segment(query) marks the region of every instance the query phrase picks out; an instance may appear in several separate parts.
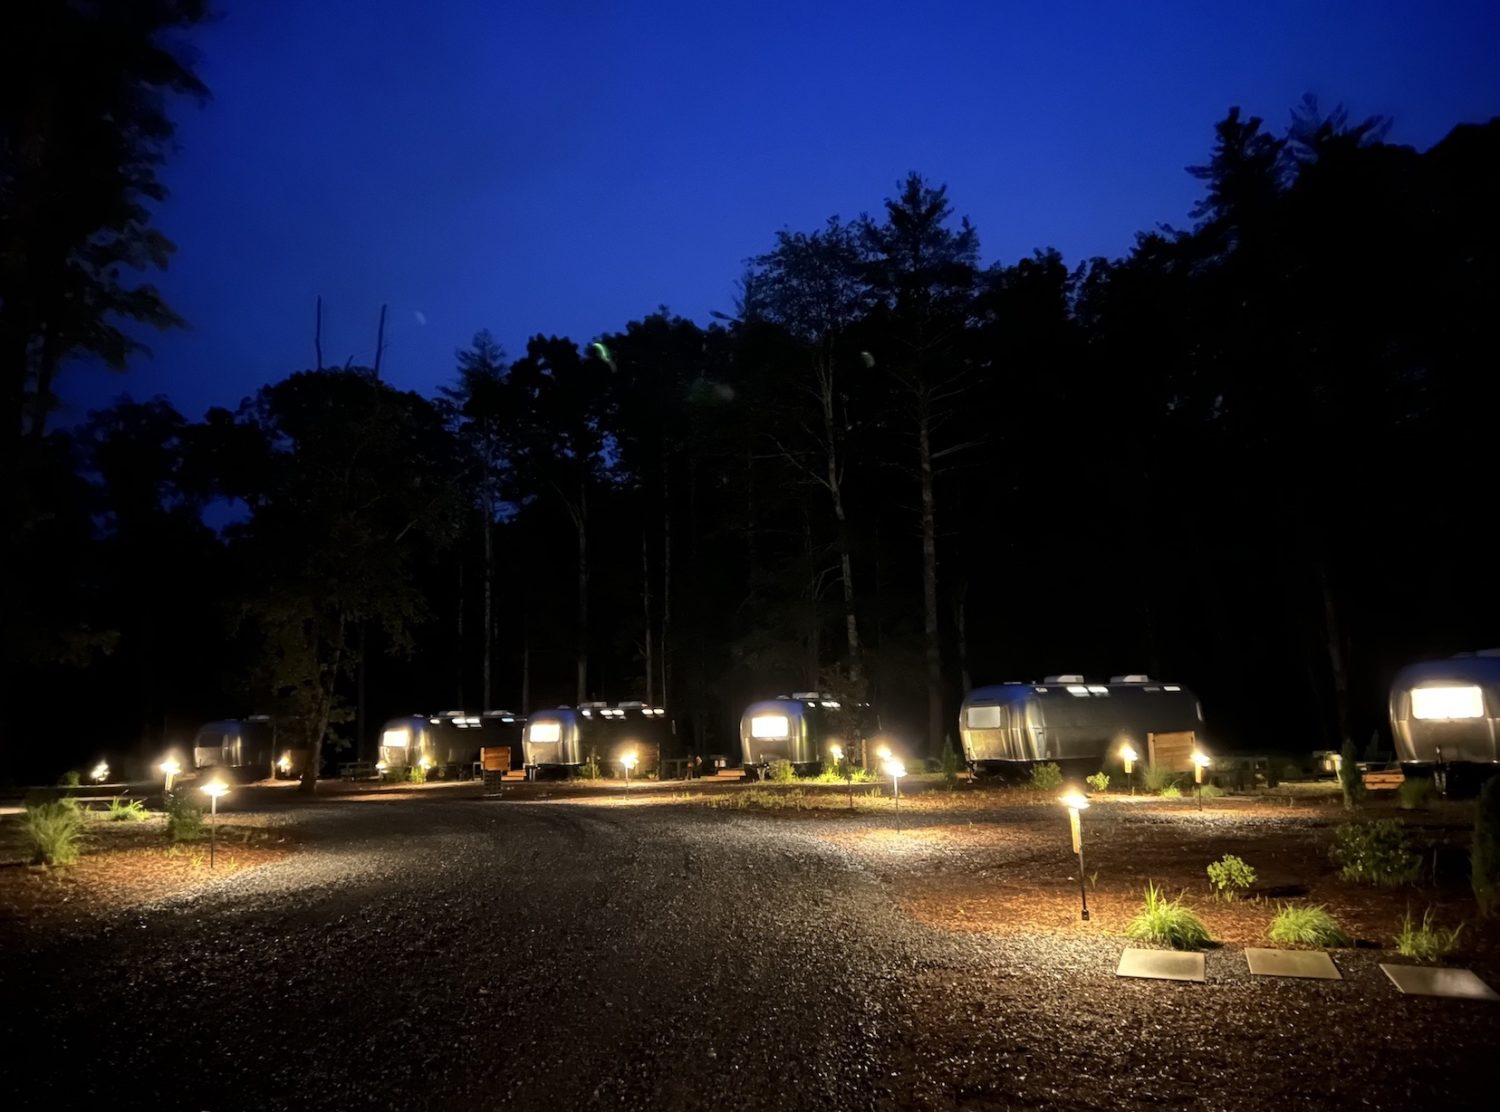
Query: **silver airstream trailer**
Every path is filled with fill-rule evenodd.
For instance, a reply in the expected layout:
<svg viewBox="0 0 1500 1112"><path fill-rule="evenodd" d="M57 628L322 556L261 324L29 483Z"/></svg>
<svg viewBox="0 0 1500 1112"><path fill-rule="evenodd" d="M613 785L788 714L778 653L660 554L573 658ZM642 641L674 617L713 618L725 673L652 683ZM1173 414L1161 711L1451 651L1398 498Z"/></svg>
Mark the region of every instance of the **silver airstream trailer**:
<svg viewBox="0 0 1500 1112"><path fill-rule="evenodd" d="M665 709L634 700L612 706L606 702L588 702L575 707L564 706L533 712L527 721L523 746L525 767L537 773L570 773L594 758L604 765L617 766L627 753L636 754L635 774L642 775L656 770L671 732Z"/></svg>
<svg viewBox="0 0 1500 1112"><path fill-rule="evenodd" d="M1148 733L1197 732L1203 729L1201 708L1194 694L1180 684L1160 682L1140 674L1113 677L1108 684L1088 683L1082 675L1054 675L1039 683L1014 682L972 690L962 702L959 726L964 756L971 769L983 774L1023 768L1035 762L1050 762L1088 772L1099 770L1107 757L1127 742L1146 761Z"/></svg>
<svg viewBox="0 0 1500 1112"><path fill-rule="evenodd" d="M1393 680L1389 708L1396 755L1408 774L1430 773L1438 766L1468 766L1470 772L1488 771L1500 765L1500 648L1440 660L1414 663L1402 669Z"/></svg>
<svg viewBox="0 0 1500 1112"><path fill-rule="evenodd" d="M425 767L440 776L462 777L470 774L483 746L512 746L514 762L525 719L508 711L486 712L482 715L459 711L448 711L434 716L411 716L389 720L382 729L378 756L384 771L399 773L408 768Z"/></svg>
<svg viewBox="0 0 1500 1112"><path fill-rule="evenodd" d="M742 713L740 728L743 767L753 773L765 770L773 761L788 761L800 772L814 771L826 760L832 760L827 747L842 739L835 734L835 720L843 708L833 695L816 692L798 692L792 695L752 703ZM853 758L857 741L844 742Z"/></svg>
<svg viewBox="0 0 1500 1112"><path fill-rule="evenodd" d="M270 717L261 715L239 720L222 720L205 723L196 732L192 748L194 767L198 769L216 768L234 771L244 770L255 775L271 775L273 771L275 733Z"/></svg>

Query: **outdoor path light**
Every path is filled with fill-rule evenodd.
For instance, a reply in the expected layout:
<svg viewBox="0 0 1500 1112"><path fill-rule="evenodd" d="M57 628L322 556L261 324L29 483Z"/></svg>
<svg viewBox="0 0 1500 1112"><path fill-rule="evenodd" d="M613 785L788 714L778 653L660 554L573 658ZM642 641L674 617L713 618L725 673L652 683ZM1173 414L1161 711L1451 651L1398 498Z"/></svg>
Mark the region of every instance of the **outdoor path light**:
<svg viewBox="0 0 1500 1112"><path fill-rule="evenodd" d="M164 790L167 794L171 792L175 776L179 774L181 770L180 764L176 758L169 756L159 766L159 770L164 774Z"/></svg>
<svg viewBox="0 0 1500 1112"><path fill-rule="evenodd" d="M854 811L854 799L852 789L852 763L846 763L842 747L838 745L832 745L830 751L835 761L844 765L848 787L848 798L850 810Z"/></svg>
<svg viewBox="0 0 1500 1112"><path fill-rule="evenodd" d="M631 771L637 762L637 754L633 751L626 754L620 759L625 771L625 792L628 800L630 786L630 777Z"/></svg>
<svg viewBox="0 0 1500 1112"><path fill-rule="evenodd" d="M907 773L904 764L900 759L888 758L885 767L892 780L895 803L896 827L899 834L901 830L899 808L900 791L899 786L900 778Z"/></svg>
<svg viewBox="0 0 1500 1112"><path fill-rule="evenodd" d="M229 788L222 780L215 779L201 788L211 798L211 820L210 825L211 835L210 858L210 869L214 867L216 836L216 815L217 799L228 792Z"/></svg>
<svg viewBox="0 0 1500 1112"><path fill-rule="evenodd" d="M1204 782L1204 771L1211 763L1211 759L1200 750L1195 750L1191 758L1194 765L1195 782L1198 799L1198 809L1202 811L1202 786Z"/></svg>
<svg viewBox="0 0 1500 1112"><path fill-rule="evenodd" d="M106 761L101 760L91 769L90 778L96 783L102 783L106 781L109 775L109 767Z"/></svg>
<svg viewBox="0 0 1500 1112"><path fill-rule="evenodd" d="M1137 752L1127 743L1121 747L1120 754L1123 762L1124 772L1130 784L1131 794L1135 796L1135 787L1133 775L1134 762L1139 758Z"/></svg>
<svg viewBox="0 0 1500 1112"><path fill-rule="evenodd" d="M1081 903L1081 920L1086 921L1090 919L1084 876L1084 861L1081 832L1080 812L1089 807L1089 799L1079 790L1068 790L1058 800L1069 810L1072 848L1078 859L1079 884Z"/></svg>

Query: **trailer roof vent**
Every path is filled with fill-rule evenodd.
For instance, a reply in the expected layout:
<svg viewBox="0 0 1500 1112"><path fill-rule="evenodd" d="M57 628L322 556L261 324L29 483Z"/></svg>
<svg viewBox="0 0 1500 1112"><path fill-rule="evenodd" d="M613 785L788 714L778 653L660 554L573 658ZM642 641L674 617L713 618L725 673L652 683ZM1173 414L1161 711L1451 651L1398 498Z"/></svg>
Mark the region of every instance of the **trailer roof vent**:
<svg viewBox="0 0 1500 1112"><path fill-rule="evenodd" d="M1111 684L1133 684L1150 682L1150 677L1146 674L1125 674L1123 675L1113 676L1109 679Z"/></svg>
<svg viewBox="0 0 1500 1112"><path fill-rule="evenodd" d="M623 701L617 704L618 708L633 709L638 709L644 707L645 703L640 700L630 700L628 701Z"/></svg>
<svg viewBox="0 0 1500 1112"><path fill-rule="evenodd" d="M497 709L483 712L482 717L487 718L496 718L515 717L515 712L508 709Z"/></svg>
<svg viewBox="0 0 1500 1112"><path fill-rule="evenodd" d="M1044 682L1048 684L1080 684L1084 683L1084 676L1080 674L1060 674L1045 677Z"/></svg>
<svg viewBox="0 0 1500 1112"><path fill-rule="evenodd" d="M821 697L818 692L794 692L791 698L802 700L810 700L815 701Z"/></svg>
<svg viewBox="0 0 1500 1112"><path fill-rule="evenodd" d="M577 704L579 709L600 709L610 706L606 701L588 701Z"/></svg>

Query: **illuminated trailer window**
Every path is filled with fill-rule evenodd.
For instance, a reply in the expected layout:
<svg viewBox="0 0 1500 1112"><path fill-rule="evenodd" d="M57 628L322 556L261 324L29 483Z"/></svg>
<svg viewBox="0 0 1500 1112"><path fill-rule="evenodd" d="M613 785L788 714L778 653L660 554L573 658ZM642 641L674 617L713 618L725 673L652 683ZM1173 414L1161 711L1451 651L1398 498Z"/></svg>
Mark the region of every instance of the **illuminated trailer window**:
<svg viewBox="0 0 1500 1112"><path fill-rule="evenodd" d="M546 743L551 742L556 742L560 740L560 723L556 721L539 721L531 723L528 727L527 739L532 742Z"/></svg>
<svg viewBox="0 0 1500 1112"><path fill-rule="evenodd" d="M1412 717L1419 720L1444 720L1483 718L1484 710L1481 687L1475 686L1446 686L1438 687L1415 688L1411 691Z"/></svg>
<svg viewBox="0 0 1500 1112"><path fill-rule="evenodd" d="M403 727L385 730L382 735L381 745L385 747L404 748L409 745L411 734L409 728Z"/></svg>
<svg viewBox="0 0 1500 1112"><path fill-rule="evenodd" d="M1000 707L996 705L978 705L967 708L967 726L972 729L996 729L1000 727Z"/></svg>
<svg viewBox="0 0 1500 1112"><path fill-rule="evenodd" d="M781 739L789 737L789 718L784 715L758 715L751 719L751 734L752 738Z"/></svg>

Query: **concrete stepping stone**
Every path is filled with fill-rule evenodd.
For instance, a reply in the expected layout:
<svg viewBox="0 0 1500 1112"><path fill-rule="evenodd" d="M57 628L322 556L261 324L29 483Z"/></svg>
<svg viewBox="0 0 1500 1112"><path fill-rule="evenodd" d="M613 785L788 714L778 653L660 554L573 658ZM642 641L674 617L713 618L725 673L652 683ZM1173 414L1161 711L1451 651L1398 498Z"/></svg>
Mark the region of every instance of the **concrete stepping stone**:
<svg viewBox="0 0 1500 1112"><path fill-rule="evenodd" d="M1250 974L1260 976L1342 980L1341 974L1327 953L1322 951L1296 951L1265 948L1246 947L1245 952Z"/></svg>
<svg viewBox="0 0 1500 1112"><path fill-rule="evenodd" d="M1493 989L1470 970L1381 963L1380 967L1403 994L1497 1001L1500 997Z"/></svg>
<svg viewBox="0 0 1500 1112"><path fill-rule="evenodd" d="M1201 983L1206 981L1206 963L1203 953L1127 948L1123 951L1116 976L1126 977L1196 982Z"/></svg>

